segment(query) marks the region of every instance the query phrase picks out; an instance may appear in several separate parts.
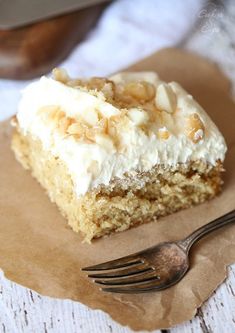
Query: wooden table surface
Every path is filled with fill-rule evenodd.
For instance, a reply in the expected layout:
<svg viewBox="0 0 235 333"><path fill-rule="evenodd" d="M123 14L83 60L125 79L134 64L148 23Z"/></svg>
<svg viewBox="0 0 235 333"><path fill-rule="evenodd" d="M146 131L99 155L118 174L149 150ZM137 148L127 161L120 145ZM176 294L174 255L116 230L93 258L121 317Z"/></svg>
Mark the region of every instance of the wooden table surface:
<svg viewBox="0 0 235 333"><path fill-rule="evenodd" d="M92 310L82 304L67 300L63 301L41 296L37 293L9 281L0 274L0 332L3 333L132 333L130 329L123 327L115 322L106 314L99 310ZM162 332L175 333L235 333L235 264L227 270L229 270L229 276L225 283L222 284L198 312L197 316L192 320ZM161 331L157 330L153 333L160 333Z"/></svg>
<svg viewBox="0 0 235 333"><path fill-rule="evenodd" d="M16 284L4 278L3 274L0 272L0 333L128 333L133 332L129 329L121 326L115 322L106 314L101 311L96 310L92 310L81 304L68 300L58 300L41 296L37 293ZM226 7L222 9L222 15L217 10L213 16L211 13L205 25L204 17L199 23L196 30L190 36L181 46L201 54L215 61L230 78L233 85L233 91L235 91L235 24L235 4L234 0L227 0ZM161 332L179 333L235 333L235 265L228 267L228 277L224 283L214 292L210 298L199 310L195 318L176 327L166 330ZM216 9L220 8L224 1L217 1L217 5ZM160 332L159 330L154 333Z"/></svg>

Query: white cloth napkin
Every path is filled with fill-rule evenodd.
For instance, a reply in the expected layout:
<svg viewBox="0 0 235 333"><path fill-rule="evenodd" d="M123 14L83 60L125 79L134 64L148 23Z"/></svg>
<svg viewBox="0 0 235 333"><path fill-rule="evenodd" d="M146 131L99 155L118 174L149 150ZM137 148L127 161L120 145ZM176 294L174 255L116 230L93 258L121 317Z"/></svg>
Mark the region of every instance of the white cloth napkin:
<svg viewBox="0 0 235 333"><path fill-rule="evenodd" d="M62 62L61 66L68 70L70 76L100 76L112 73L164 47L177 45L189 34L197 19L200 11L206 0L119 0L110 4L103 14L97 25L82 43L77 46L66 60ZM20 90L24 88L30 81L22 81L6 80L0 79L0 121L8 117L16 112L17 106L20 96Z"/></svg>

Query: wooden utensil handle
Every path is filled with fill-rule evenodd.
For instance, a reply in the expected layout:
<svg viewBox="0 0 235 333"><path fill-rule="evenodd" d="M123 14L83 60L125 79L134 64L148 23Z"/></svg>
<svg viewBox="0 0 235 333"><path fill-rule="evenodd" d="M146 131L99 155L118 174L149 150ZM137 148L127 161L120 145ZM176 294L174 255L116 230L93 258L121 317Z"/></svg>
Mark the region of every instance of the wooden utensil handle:
<svg viewBox="0 0 235 333"><path fill-rule="evenodd" d="M80 10L73 13L50 19L25 27L14 30L0 30L0 78L23 79L30 79L34 77L39 76L48 72L66 57L74 46L83 38L88 31L95 23L100 15L106 4L101 4Z"/></svg>

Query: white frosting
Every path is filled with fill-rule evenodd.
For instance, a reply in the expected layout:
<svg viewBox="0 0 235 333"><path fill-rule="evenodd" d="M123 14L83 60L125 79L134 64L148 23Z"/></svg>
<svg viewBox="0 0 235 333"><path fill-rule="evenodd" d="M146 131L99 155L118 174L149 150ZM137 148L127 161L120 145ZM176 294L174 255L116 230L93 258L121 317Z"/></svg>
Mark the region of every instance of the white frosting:
<svg viewBox="0 0 235 333"><path fill-rule="evenodd" d="M101 92L93 95L82 88L72 88L50 78L43 77L38 81L31 84L23 91L22 98L20 102L17 117L22 133L29 133L42 141L44 148L63 160L67 166L74 182L76 193L82 195L101 184L108 185L113 177L123 177L125 172L140 171L147 171L157 164L172 166L176 164L201 159L215 166L217 159L224 160L226 149L225 141L217 128L205 112L185 90L178 84L173 82L169 84L177 96L177 112L170 114L166 112L161 112L161 116L157 122L150 125L152 130L151 135L146 135L139 125L140 121L148 121L148 114L144 113L145 117L139 114L139 110L135 108L130 111L128 128L120 129L118 134L123 148L120 152L113 146L103 144L103 137L97 138L96 143L88 143L77 140L71 136L62 136L59 132L54 130L43 122L37 112L41 107L49 105L58 105L69 117L81 117L90 124L96 123L97 111L105 117L120 114L120 110L107 102ZM199 115L205 127L204 138L197 143L192 142L185 133L184 128L187 116L196 112ZM148 80L158 86L161 82L154 73L133 74L137 80ZM155 133L167 130L171 133L167 140L159 139ZM120 82L125 80L125 74L113 76L114 81ZM203 135L199 130L195 137ZM128 74L127 82L130 75Z"/></svg>

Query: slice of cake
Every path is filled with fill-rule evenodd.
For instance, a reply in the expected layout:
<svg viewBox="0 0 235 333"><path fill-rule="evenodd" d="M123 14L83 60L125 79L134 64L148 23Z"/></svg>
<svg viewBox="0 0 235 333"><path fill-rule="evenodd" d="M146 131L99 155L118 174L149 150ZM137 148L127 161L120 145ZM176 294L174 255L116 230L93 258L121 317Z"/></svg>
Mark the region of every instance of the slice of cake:
<svg viewBox="0 0 235 333"><path fill-rule="evenodd" d="M52 202L56 203L74 231L83 233L85 239L89 240L112 232L122 231L136 225L155 220L160 217L205 201L214 197L221 189L221 175L226 148L224 138L206 113L188 93L178 84L174 82L168 83L162 82L154 72L120 73L109 78L92 78L88 80L70 79L64 70L55 69L53 78L43 77L38 81L29 85L24 91L14 123L15 127L12 144L16 157L25 168L30 170L32 174L46 190Z"/></svg>

